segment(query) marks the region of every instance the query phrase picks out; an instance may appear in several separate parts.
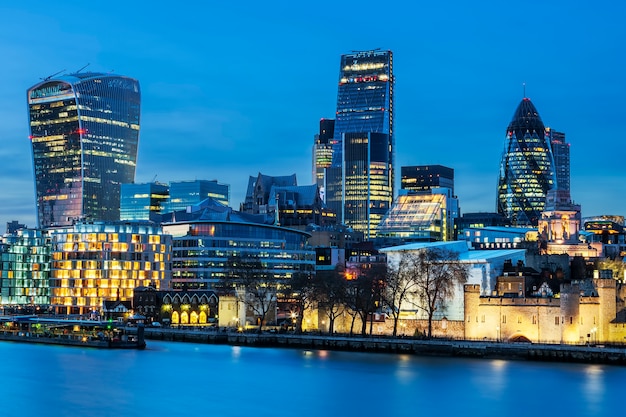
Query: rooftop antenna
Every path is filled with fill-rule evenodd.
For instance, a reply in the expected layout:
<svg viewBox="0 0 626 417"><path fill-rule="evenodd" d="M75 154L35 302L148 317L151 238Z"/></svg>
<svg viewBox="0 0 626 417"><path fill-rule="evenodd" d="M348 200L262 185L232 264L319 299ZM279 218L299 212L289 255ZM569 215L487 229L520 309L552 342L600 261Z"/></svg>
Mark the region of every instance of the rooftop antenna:
<svg viewBox="0 0 626 417"><path fill-rule="evenodd" d="M75 72L75 73L79 73L80 72L84 69L90 65L90 63L87 63L87 64Z"/></svg>
<svg viewBox="0 0 626 417"><path fill-rule="evenodd" d="M527 83L523 82L523 95L524 93L523 97L526 98L526 84Z"/></svg>
<svg viewBox="0 0 626 417"><path fill-rule="evenodd" d="M43 78L39 78L44 81L48 81L48 80L65 71L65 69L58 71L58 72Z"/></svg>

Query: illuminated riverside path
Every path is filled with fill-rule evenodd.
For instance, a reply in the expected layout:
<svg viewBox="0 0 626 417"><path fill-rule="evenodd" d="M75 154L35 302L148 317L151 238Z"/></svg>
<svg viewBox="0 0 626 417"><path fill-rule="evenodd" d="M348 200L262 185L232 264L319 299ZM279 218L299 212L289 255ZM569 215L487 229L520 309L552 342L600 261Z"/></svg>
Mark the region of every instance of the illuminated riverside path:
<svg viewBox="0 0 626 417"><path fill-rule="evenodd" d="M421 356L401 354L364 353L277 348L261 348L148 340L147 350L115 350L0 342L0 351L3 398L2 415L45 416L218 416L222 417L333 416L502 416L553 415L558 416L614 416L623 407L623 382L626 378L626 368L622 366Z"/></svg>

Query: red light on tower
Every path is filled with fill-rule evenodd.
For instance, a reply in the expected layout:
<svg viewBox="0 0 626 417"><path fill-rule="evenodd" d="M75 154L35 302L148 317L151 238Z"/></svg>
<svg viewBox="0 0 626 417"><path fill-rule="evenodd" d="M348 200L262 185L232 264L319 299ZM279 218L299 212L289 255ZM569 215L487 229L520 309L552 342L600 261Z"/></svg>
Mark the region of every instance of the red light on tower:
<svg viewBox="0 0 626 417"><path fill-rule="evenodd" d="M76 130L76 133L80 135L84 135L86 133L86 129L85 129L80 128Z"/></svg>

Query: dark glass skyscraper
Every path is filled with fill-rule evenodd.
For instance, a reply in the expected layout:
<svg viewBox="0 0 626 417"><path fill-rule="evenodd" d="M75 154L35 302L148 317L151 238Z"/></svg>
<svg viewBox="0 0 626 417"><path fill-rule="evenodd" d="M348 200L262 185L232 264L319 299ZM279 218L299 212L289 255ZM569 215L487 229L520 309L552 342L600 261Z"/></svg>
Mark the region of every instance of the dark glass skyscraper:
<svg viewBox="0 0 626 417"><path fill-rule="evenodd" d="M75 73L45 80L29 89L27 97L29 110L30 137L32 146L38 222L40 227L71 225L79 219L86 220L111 221L119 220L120 196L120 185L134 181L140 124L140 92L138 80L113 74L91 73Z"/></svg>
<svg viewBox="0 0 626 417"><path fill-rule="evenodd" d="M319 134L316 134L314 138L313 155L313 181L319 187L322 200L325 200L326 179L326 170L331 167L332 162L333 148L334 125L335 121L334 119L321 119L320 122Z"/></svg>
<svg viewBox="0 0 626 417"><path fill-rule="evenodd" d="M450 189L452 194L454 194L454 169L440 165L424 165L420 166L401 166L401 189L409 192L426 193L430 193L433 188L441 187Z"/></svg>
<svg viewBox="0 0 626 417"><path fill-rule="evenodd" d="M518 106L512 120L507 129L505 147L502 157L497 192L497 205L498 211L510 220L513 225L526 226L536 226L545 206L547 192L556 186L556 180L552 150L550 143L545 134L545 127L535 107L529 99L525 97Z"/></svg>
<svg viewBox="0 0 626 417"><path fill-rule="evenodd" d="M394 84L392 51L373 50L352 53L341 56L336 116L333 141L333 162L331 167L327 169L326 194L326 201L329 208L337 213L339 221L364 233L366 238L373 238L378 224L391 205L394 193L394 161L395 143L393 131L393 106Z"/></svg>

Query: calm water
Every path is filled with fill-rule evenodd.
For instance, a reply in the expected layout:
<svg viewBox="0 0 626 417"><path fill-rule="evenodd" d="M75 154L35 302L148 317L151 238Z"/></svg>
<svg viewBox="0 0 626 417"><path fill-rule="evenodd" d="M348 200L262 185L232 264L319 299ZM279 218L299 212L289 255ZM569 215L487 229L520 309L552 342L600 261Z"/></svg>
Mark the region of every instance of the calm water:
<svg viewBox="0 0 626 417"><path fill-rule="evenodd" d="M12 416L181 416L186 415L227 416L359 416L504 416L553 415L592 416L613 415L622 408L626 368L609 366L421 357L398 355L270 349L149 341L146 351L116 351L0 342L0 373L2 384L1 415Z"/></svg>

